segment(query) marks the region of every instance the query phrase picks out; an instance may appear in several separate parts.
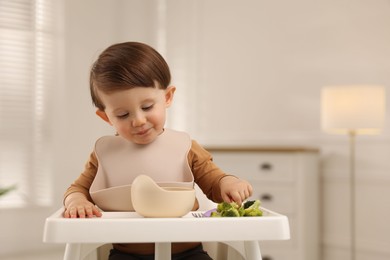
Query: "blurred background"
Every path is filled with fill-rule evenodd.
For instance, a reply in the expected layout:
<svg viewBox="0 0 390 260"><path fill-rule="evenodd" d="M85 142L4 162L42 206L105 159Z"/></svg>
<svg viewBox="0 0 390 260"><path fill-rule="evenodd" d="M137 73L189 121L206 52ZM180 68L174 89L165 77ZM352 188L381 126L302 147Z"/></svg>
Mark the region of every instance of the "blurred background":
<svg viewBox="0 0 390 260"><path fill-rule="evenodd" d="M0 259L31 259L36 255L42 260L44 254L53 254L47 259L61 259L64 245L42 244L42 235L45 218L62 206L62 195L71 182L80 174L97 138L115 132L97 117L89 96L88 81L90 66L102 50L114 43L129 41L140 41L151 45L165 57L171 68L173 83L177 88L174 104L169 111L168 127L189 132L194 139L206 146L254 145L259 146L305 146L320 149L320 239L322 260L346 259L348 252L348 140L346 136L326 135L321 129L321 88L327 85L360 84L385 85L388 101L390 90L390 0L271 1L255 0L240 1L228 0L146 0L54 0L0 0L0 187L17 185L16 189L0 197ZM356 213L358 260L384 260L390 258L390 160L390 112L387 106L387 119L382 134L374 136L358 136L356 147L356 174L357 204Z"/></svg>

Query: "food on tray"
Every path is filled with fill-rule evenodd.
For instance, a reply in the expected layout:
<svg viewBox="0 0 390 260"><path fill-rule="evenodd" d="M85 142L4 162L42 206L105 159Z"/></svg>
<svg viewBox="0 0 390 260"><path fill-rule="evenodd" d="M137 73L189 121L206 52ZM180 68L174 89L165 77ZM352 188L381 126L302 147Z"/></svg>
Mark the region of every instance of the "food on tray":
<svg viewBox="0 0 390 260"><path fill-rule="evenodd" d="M240 207L237 203L233 202L230 203L226 202L219 203L217 206L216 211L211 212L211 217L233 217L262 216L263 213L260 208L260 200L251 200L253 201L248 201L244 202Z"/></svg>

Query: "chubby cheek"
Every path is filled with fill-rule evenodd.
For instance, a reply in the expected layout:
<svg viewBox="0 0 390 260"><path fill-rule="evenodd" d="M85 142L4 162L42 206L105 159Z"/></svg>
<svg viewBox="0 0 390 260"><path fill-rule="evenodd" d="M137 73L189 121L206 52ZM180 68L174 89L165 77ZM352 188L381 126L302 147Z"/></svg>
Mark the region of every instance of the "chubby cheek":
<svg viewBox="0 0 390 260"><path fill-rule="evenodd" d="M113 124L114 127L119 135L124 136L128 134L130 130L129 127L128 127L124 124Z"/></svg>
<svg viewBox="0 0 390 260"><path fill-rule="evenodd" d="M161 112L160 113L156 113L151 116L150 116L148 121L152 123L155 129L160 129L164 128L165 122L165 113Z"/></svg>

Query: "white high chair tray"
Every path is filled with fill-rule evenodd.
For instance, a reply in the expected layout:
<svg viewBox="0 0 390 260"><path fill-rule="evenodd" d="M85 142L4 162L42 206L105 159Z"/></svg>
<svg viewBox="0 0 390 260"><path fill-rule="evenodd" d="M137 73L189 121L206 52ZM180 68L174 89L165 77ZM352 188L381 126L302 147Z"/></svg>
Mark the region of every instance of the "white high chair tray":
<svg viewBox="0 0 390 260"><path fill-rule="evenodd" d="M108 243L135 243L152 242L156 243L155 250L155 260L171 260L171 242L184 242L199 241L206 242L213 241L222 242L231 246L240 242L244 247L247 260L262 260L258 240L286 240L290 238L290 231L287 217L263 208L264 217L249 217L213 218L209 217L197 218L193 216L192 212L181 218L145 218L134 212L103 212L103 216L99 218L71 219L63 217L63 209L59 210L46 219L43 241L49 243L67 243L63 260L71 260L82 259L92 251L101 245Z"/></svg>
<svg viewBox="0 0 390 260"><path fill-rule="evenodd" d="M46 219L44 233L44 242L53 243L120 243L127 242L131 243L144 242L180 242L203 241L233 241L256 240L286 240L290 238L289 224L287 217L263 208L264 215L261 217L248 217L214 218L208 217L196 218L190 213L181 218L145 218L134 212L103 212L103 216L99 218L69 219L62 217L63 209L62 208Z"/></svg>

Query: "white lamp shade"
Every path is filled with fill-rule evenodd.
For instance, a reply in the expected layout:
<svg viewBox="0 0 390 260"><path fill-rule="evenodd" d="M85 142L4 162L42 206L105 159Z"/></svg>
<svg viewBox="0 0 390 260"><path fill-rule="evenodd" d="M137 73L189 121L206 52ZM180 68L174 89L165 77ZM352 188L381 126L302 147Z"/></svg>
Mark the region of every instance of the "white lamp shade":
<svg viewBox="0 0 390 260"><path fill-rule="evenodd" d="M385 88L381 86L372 86L330 86L322 88L322 126L323 130L330 133L345 134L352 132L359 134L379 134L382 128L383 128L385 116Z"/></svg>

